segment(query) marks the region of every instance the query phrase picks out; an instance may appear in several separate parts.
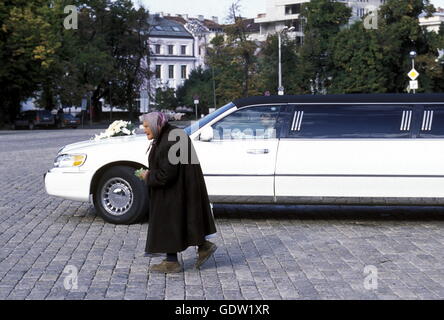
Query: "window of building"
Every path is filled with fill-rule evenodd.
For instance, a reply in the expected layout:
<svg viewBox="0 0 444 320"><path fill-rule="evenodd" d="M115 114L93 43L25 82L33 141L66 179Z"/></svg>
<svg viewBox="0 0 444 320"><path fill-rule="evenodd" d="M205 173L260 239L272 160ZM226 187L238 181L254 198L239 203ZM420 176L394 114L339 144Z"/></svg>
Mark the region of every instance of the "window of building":
<svg viewBox="0 0 444 320"><path fill-rule="evenodd" d="M174 77L174 65L169 65L169 79L173 79Z"/></svg>
<svg viewBox="0 0 444 320"><path fill-rule="evenodd" d="M295 19L288 23L286 23L287 27L292 27L296 28L293 30L296 32L302 32L304 31L305 21L304 19Z"/></svg>
<svg viewBox="0 0 444 320"><path fill-rule="evenodd" d="M161 45L157 44L155 46L155 52L156 54L160 54L161 49Z"/></svg>
<svg viewBox="0 0 444 320"><path fill-rule="evenodd" d="M168 53L169 55L173 55L174 53L174 45L168 45Z"/></svg>
<svg viewBox="0 0 444 320"><path fill-rule="evenodd" d="M301 4L293 4L289 5L286 5L285 8L285 14L288 15L299 14L301 11Z"/></svg>
<svg viewBox="0 0 444 320"><path fill-rule="evenodd" d="M181 77L182 79L186 79L187 77L187 67L186 65L182 65L181 68Z"/></svg>
<svg viewBox="0 0 444 320"><path fill-rule="evenodd" d="M181 55L186 55L186 51L187 47L186 45L182 45L181 48Z"/></svg>
<svg viewBox="0 0 444 320"><path fill-rule="evenodd" d="M155 73L156 79L161 79L161 65L156 65L155 69Z"/></svg>

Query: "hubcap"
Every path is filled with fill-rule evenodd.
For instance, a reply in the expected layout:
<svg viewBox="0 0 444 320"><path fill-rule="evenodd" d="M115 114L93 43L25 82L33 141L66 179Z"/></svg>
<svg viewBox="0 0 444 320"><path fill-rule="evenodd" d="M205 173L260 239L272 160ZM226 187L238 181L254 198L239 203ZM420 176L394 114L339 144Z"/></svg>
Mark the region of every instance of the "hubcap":
<svg viewBox="0 0 444 320"><path fill-rule="evenodd" d="M124 179L115 177L108 180L103 186L101 192L101 200L103 208L110 214L115 216L119 216L123 215L129 211L133 203L133 192L131 187L129 183Z"/></svg>

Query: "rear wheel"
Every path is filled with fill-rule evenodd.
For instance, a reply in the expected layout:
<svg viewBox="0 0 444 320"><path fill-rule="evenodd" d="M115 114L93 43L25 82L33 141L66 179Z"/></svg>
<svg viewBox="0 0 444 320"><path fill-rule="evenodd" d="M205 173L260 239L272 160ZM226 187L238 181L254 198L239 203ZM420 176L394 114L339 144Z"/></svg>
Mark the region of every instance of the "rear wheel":
<svg viewBox="0 0 444 320"><path fill-rule="evenodd" d="M106 221L115 224L132 224L140 221L147 216L148 210L148 190L144 182L134 175L135 168L124 166L117 166L111 168L105 172L99 180L98 184L93 197L95 207L100 216Z"/></svg>

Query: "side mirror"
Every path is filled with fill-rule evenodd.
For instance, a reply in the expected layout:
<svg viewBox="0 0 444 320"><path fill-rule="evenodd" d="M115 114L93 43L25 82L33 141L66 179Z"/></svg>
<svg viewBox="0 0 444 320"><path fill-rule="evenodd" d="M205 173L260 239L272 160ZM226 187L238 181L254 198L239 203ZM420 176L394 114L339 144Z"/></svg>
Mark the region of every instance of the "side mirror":
<svg viewBox="0 0 444 320"><path fill-rule="evenodd" d="M211 141L214 137L213 128L210 126L206 126L208 127L203 128L200 134L199 140L202 141L207 142Z"/></svg>

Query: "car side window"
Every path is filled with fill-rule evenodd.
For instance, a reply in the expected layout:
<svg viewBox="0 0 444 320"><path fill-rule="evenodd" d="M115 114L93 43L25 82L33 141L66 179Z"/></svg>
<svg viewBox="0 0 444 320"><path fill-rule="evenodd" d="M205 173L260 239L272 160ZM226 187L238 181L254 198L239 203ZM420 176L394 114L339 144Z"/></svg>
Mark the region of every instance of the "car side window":
<svg viewBox="0 0 444 320"><path fill-rule="evenodd" d="M444 111L440 108L430 106L426 106L420 118L419 138L444 138Z"/></svg>
<svg viewBox="0 0 444 320"><path fill-rule="evenodd" d="M333 105L326 105L324 106L294 106L291 115L288 137L303 138L410 138L413 125L414 110L413 106L401 106L379 105L370 106L366 105L341 106Z"/></svg>
<svg viewBox="0 0 444 320"><path fill-rule="evenodd" d="M252 139L273 139L277 137L277 121L280 109L280 106L258 106L243 108L230 114L213 125L214 136L214 140L229 140Z"/></svg>

